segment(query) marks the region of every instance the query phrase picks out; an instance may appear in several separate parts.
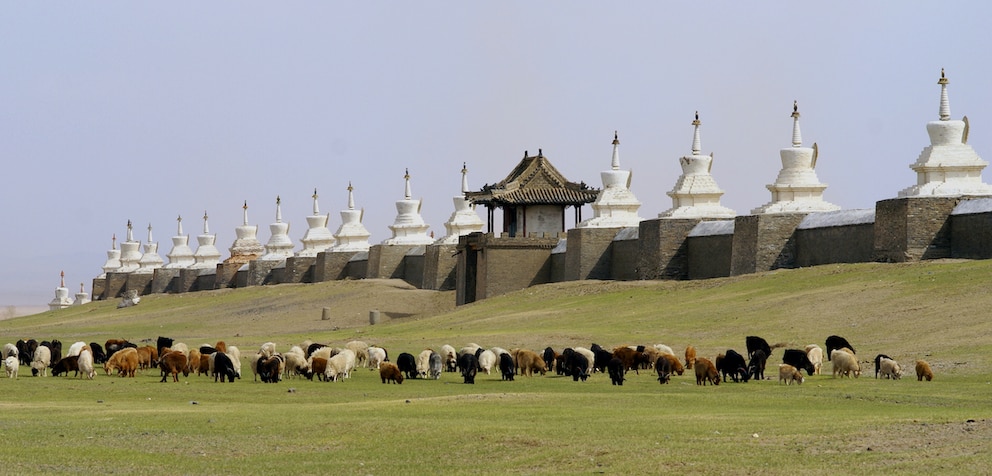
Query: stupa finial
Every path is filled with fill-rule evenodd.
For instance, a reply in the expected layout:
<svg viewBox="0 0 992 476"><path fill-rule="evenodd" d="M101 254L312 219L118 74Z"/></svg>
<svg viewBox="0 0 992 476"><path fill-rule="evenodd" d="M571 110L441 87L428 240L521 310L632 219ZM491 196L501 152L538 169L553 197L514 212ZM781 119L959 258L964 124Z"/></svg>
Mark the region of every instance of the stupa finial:
<svg viewBox="0 0 992 476"><path fill-rule="evenodd" d="M243 206L243 225L248 225L248 218L247 211L248 207L245 199Z"/></svg>
<svg viewBox="0 0 992 476"><path fill-rule="evenodd" d="M178 215L177 220L177 236L182 236L183 234L182 223L182 219L181 215Z"/></svg>
<svg viewBox="0 0 992 476"><path fill-rule="evenodd" d="M941 70L941 77L938 82L941 87L941 91L939 113L939 119L942 121L950 120L951 115L947 90L947 86L949 82L945 75L943 67Z"/></svg>
<svg viewBox="0 0 992 476"><path fill-rule="evenodd" d="M791 116L794 120L792 139L793 147L801 147L802 143L801 133L800 128L799 122L800 114L798 111L798 103L794 99L794 104L793 111Z"/></svg>
<svg viewBox="0 0 992 476"><path fill-rule="evenodd" d="M130 219L129 219L127 223L126 241L131 242L129 241L133 241L132 223Z"/></svg>
<svg viewBox="0 0 992 476"><path fill-rule="evenodd" d="M312 196L313 200L313 213L315 216L320 214L319 213L318 198L317 189L315 188Z"/></svg>
<svg viewBox="0 0 992 476"><path fill-rule="evenodd" d="M65 287L64 278L65 274L63 269L60 274L61 279L60 283L60 287Z"/></svg>
<svg viewBox="0 0 992 476"><path fill-rule="evenodd" d="M147 243L151 243L155 240L153 240L152 231L152 225L150 222L147 229L148 230L148 234Z"/></svg>
<svg viewBox="0 0 992 476"><path fill-rule="evenodd" d="M277 196L276 203L276 223L281 223L282 216L281 213L281 198L278 194Z"/></svg>
<svg viewBox="0 0 992 476"><path fill-rule="evenodd" d="M463 167L461 171L462 175L462 181L461 185L462 193L465 193L469 191L467 177L468 170L467 165L464 161L463 163Z"/></svg>
<svg viewBox="0 0 992 476"><path fill-rule="evenodd" d="M543 149L539 148L538 157L544 158L543 157Z"/></svg>
<svg viewBox="0 0 992 476"><path fill-rule="evenodd" d="M698 110L695 113L695 118L692 124L694 127L694 132L692 146L692 155L699 155L701 152L701 142L699 129L700 123Z"/></svg>
<svg viewBox="0 0 992 476"><path fill-rule="evenodd" d="M114 250L118 249L116 247L116 235L115 232L112 236L112 249Z"/></svg>
<svg viewBox="0 0 992 476"><path fill-rule="evenodd" d="M405 178L405 199L410 200L412 196L410 184L410 175L407 167L405 171L404 180Z"/></svg>
<svg viewBox="0 0 992 476"><path fill-rule="evenodd" d="M353 195L353 191L354 189L351 182L349 180L349 184L347 188L348 192L348 208L349 210L353 210L355 208L355 204Z"/></svg>
<svg viewBox="0 0 992 476"><path fill-rule="evenodd" d="M203 219L204 223L203 232L204 235L209 234L208 215L206 209L204 212Z"/></svg>
<svg viewBox="0 0 992 476"><path fill-rule="evenodd" d="M611 166L612 170L619 170L620 168L619 145L620 143L618 139L618 133L616 130L614 134L613 146L613 150Z"/></svg>

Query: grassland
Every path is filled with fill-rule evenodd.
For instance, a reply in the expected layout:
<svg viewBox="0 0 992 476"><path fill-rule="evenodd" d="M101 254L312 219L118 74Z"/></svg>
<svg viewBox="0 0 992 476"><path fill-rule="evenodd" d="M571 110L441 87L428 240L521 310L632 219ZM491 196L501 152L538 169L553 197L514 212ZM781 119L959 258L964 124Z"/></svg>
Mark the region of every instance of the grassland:
<svg viewBox="0 0 992 476"><path fill-rule="evenodd" d="M244 380L223 384L192 375L176 383L160 383L156 371L129 380L99 375L93 382L69 378L32 378L24 367L18 380L0 379L0 471L7 473L192 473L501 474L593 473L782 474L981 474L992 464L992 294L992 265L984 260L897 265L865 264L821 267L694 282L578 282L543 285L455 309L453 294L415 290L394 281L352 281L311 285L263 287L172 296L147 296L138 307L116 310L112 302L0 321L0 336L10 342L23 338L97 341L122 337L136 342L163 334L192 345L223 340L247 353L265 341L275 341L283 350L306 339L340 345L355 338L385 346L394 355L449 344L532 348L665 343L679 350L692 343L707 358L732 347L743 352L745 335L761 335L771 342L800 347L838 333L854 343L862 361L884 352L910 368L914 359L928 359L938 376L929 383L914 380L834 379L829 374L811 377L803 386L783 386L773 380L699 388L687 373L663 387L645 371L615 388L600 374L583 383L552 375L502 382L497 375L478 377L476 385L465 385L452 373L437 381L408 380L402 385L382 385L374 372L362 370L340 384L291 379L274 385L254 383L246 364ZM368 326L368 310L379 309L385 318L378 326ZM331 308L331 320L320 320L323 307Z"/></svg>

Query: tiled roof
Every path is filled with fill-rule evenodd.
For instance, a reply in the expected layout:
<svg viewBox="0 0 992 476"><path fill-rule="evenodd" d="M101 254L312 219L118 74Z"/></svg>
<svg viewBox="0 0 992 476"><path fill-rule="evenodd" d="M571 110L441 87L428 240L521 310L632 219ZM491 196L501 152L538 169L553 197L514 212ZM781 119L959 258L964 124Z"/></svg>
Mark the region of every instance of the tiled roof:
<svg viewBox="0 0 992 476"><path fill-rule="evenodd" d="M520 189L501 193L494 190L490 199L484 202L511 204L515 205L520 204L544 204L565 205L591 203L595 201L598 195L599 190L576 190L557 188L537 188L535 189Z"/></svg>
<svg viewBox="0 0 992 476"><path fill-rule="evenodd" d="M550 162L544 155L540 153L536 156L525 156L504 180L492 185L486 185L479 191L466 193L466 197L477 203L497 205L507 204L512 205L576 205L595 202L600 190L590 188L584 183L576 183L568 181Z"/></svg>

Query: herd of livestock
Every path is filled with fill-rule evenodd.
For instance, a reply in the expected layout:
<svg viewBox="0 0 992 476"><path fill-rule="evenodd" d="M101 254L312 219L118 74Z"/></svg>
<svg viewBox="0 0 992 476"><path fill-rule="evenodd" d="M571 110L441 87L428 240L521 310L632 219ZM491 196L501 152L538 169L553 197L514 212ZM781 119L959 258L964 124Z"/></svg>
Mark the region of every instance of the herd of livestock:
<svg viewBox="0 0 992 476"><path fill-rule="evenodd" d="M669 383L673 374L682 375L687 369L694 371L697 385L718 385L721 381L746 382L752 379L765 380L765 369L774 349L785 345L770 346L762 337L746 336L747 358L730 348L711 360L697 356L694 346L686 346L683 361L668 345L638 346L621 346L608 350L594 343L589 347L564 348L560 353L549 346L540 353L526 349L483 348L473 343L458 350L447 344L438 350L426 349L416 355L401 352L392 362L386 349L360 341L350 341L341 348L307 341L284 352L278 352L274 343L266 343L246 356L256 381L271 383L294 377L332 381L348 378L356 368L378 369L382 383L402 383L404 379L439 379L442 372L459 372L465 384L473 384L477 374L498 372L502 379L512 381L516 375L545 374L549 372L583 381L595 372L608 374L613 385L623 385L627 372L644 370L655 373L660 384ZM17 378L20 366L29 366L32 376L69 375L93 379L100 364L106 374L132 378L138 370L159 368L162 383L170 378L177 383L179 373L211 376L217 381L241 379L242 356L239 349L222 341L193 348L167 337L159 337L155 345L137 345L122 339L110 339L105 344L76 342L62 356L62 343L57 340L38 342L33 338L3 345L3 364L8 378ZM802 349L784 349L778 369L779 383L804 383L803 371L809 376L820 373L824 355L832 363L833 377L859 377L862 372L861 363L851 344L841 336L830 336L825 340L826 350L813 343ZM903 372L898 362L886 355L880 354L873 359L876 378L900 379ZM915 367L917 380L932 380L934 374L928 362L917 359Z"/></svg>

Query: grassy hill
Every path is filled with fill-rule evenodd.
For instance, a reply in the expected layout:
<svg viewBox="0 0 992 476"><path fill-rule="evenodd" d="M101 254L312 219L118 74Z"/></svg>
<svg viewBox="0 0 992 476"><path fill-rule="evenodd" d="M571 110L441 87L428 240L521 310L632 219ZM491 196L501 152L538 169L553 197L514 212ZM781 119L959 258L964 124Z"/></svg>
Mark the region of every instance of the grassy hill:
<svg viewBox="0 0 992 476"><path fill-rule="evenodd" d="M690 343L709 359L730 347L743 352L745 335L757 335L792 348L822 342L829 334L843 335L855 346L863 362L882 352L902 362L907 377L897 381L831 378L829 364L799 387L769 381L699 387L690 372L662 386L648 372L632 373L620 388L598 373L583 384L552 374L503 382L498 375L479 375L476 385L464 385L456 374L445 373L440 380L408 380L402 385L381 385L376 372L359 369L345 382L327 383L294 379L272 385L253 382L246 363L243 380L223 385L193 374L177 383L160 383L156 370L126 380L101 374L93 381L66 378L32 378L23 367L20 379L0 379L2 427L18 431L0 450L0 464L7 472L82 473L112 470L125 474L163 472L237 474L272 472L372 474L527 474L668 472L699 474L859 474L982 474L992 462L992 365L988 357L992 348L992 261L945 261L920 263L835 265L692 282L573 282L544 285L455 308L453 293L417 290L400 281L370 280L276 286L144 297L138 306L119 310L113 301L0 321L0 340L24 338L96 341L122 337L136 342L164 335L194 345L224 340L250 354L261 342L274 341L283 350L306 339L338 345L357 338L384 346L394 355L446 344L532 348L665 343L679 352ZM912 374L912 362L922 357L934 366L935 382L918 383ZM774 378L780 350L774 351L767 376ZM383 321L370 327L368 313L379 309ZM330 308L330 320L321 320L323 308Z"/></svg>

